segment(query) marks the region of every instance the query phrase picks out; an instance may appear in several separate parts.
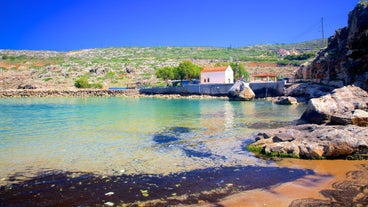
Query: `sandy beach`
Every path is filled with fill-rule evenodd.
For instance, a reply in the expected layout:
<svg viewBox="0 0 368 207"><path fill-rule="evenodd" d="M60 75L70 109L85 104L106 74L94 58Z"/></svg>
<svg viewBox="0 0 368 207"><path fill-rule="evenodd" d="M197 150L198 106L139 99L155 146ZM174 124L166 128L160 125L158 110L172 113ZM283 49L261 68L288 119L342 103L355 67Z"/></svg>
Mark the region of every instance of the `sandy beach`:
<svg viewBox="0 0 368 207"><path fill-rule="evenodd" d="M351 185L364 186L367 188L368 182L368 161L328 160L309 160L287 159L283 159L277 163L282 167L286 166L291 167L307 169L313 169L318 175L310 175L294 181L276 186L269 189L258 189L236 194L223 199L217 203L221 206L232 207L269 206L289 206L294 200L301 199L309 199L330 200L321 194L321 190L335 190L339 183L350 183ZM365 202L367 202L367 190L365 190ZM200 205L203 206L214 206L211 204L209 205ZM359 174L359 176L351 176L355 174ZM355 195L359 197L364 195Z"/></svg>

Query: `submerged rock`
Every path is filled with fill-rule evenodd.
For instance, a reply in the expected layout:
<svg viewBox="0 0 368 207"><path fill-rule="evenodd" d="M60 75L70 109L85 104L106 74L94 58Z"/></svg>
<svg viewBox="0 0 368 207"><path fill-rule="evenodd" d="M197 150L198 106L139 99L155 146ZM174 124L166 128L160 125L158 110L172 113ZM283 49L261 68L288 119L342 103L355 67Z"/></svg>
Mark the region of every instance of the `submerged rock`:
<svg viewBox="0 0 368 207"><path fill-rule="evenodd" d="M190 128L184 127L172 127L160 132L155 133L152 140L159 144L164 144L177 141L180 140L180 135L184 133L188 133L192 130Z"/></svg>

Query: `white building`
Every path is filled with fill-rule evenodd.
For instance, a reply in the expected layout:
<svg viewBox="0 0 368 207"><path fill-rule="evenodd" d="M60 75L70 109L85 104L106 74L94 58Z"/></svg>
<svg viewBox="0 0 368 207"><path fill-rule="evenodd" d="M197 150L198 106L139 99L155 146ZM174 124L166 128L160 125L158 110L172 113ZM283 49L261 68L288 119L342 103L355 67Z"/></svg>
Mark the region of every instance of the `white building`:
<svg viewBox="0 0 368 207"><path fill-rule="evenodd" d="M203 68L201 72L201 84L211 84L218 83L222 84L229 83L233 83L234 81L234 73L231 67L229 66L220 66L222 67Z"/></svg>

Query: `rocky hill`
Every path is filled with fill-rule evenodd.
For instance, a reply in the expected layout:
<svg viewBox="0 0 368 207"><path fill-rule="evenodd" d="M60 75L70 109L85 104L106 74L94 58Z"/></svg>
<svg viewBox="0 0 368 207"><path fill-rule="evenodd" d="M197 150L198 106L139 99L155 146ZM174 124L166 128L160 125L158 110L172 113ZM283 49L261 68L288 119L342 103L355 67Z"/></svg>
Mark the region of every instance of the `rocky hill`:
<svg viewBox="0 0 368 207"><path fill-rule="evenodd" d="M212 66L218 62L239 61L250 74L263 73L276 73L282 78L291 76L293 71L297 69L296 65L300 64L300 60L293 60L287 59L279 54L280 49L287 54L305 54L316 53L319 48L315 43L319 41L311 41L311 43L306 42L299 44L260 45L237 48L195 47L136 47L114 48L90 49L64 52L46 51L16 50L0 50L0 89L34 88L43 89L73 89L75 81L81 77L87 78L90 83L103 85L104 88L113 87L127 87L135 86L137 82L152 86L161 84L154 74L155 69L166 66L175 66L184 60L190 60L200 66Z"/></svg>
<svg viewBox="0 0 368 207"><path fill-rule="evenodd" d="M305 79L338 87L353 84L362 88L368 91L368 3L365 1L361 1L350 13L348 17L348 26L341 29L337 30L333 36L329 38L327 48L320 51L315 59L311 62L301 66L295 74L295 79Z"/></svg>

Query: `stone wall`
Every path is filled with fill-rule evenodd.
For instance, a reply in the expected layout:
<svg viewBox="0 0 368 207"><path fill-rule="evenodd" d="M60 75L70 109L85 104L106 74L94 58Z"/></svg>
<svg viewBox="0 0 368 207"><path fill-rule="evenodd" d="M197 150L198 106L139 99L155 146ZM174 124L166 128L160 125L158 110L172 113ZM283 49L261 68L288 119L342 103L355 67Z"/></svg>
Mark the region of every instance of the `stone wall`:
<svg viewBox="0 0 368 207"><path fill-rule="evenodd" d="M6 90L0 91L0 98L11 97L49 97L70 96L76 96L80 97L89 96L117 96L136 95L138 94L138 90L133 89L125 90L102 90L96 89L74 90L53 90L31 89L22 89L20 90Z"/></svg>
<svg viewBox="0 0 368 207"><path fill-rule="evenodd" d="M252 89L256 96L256 98L272 97L285 95L284 94L284 90L285 82L283 81L279 81L275 82L252 82L249 84L251 89Z"/></svg>
<svg viewBox="0 0 368 207"><path fill-rule="evenodd" d="M231 87L234 84L188 84L190 85L186 85L178 87L160 87L150 88L140 89L139 92L143 94L171 94L192 95L205 95L222 96L226 96L228 91Z"/></svg>
<svg viewBox="0 0 368 207"><path fill-rule="evenodd" d="M143 94L171 94L192 95L200 95L223 96L227 96L228 92L233 85L234 84L191 84L178 87L161 87L140 89L139 92ZM271 97L278 96L282 96L284 88L285 82L283 81L279 81L277 82L256 82L250 83L250 87L254 92L256 94L256 98Z"/></svg>

